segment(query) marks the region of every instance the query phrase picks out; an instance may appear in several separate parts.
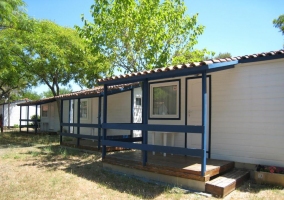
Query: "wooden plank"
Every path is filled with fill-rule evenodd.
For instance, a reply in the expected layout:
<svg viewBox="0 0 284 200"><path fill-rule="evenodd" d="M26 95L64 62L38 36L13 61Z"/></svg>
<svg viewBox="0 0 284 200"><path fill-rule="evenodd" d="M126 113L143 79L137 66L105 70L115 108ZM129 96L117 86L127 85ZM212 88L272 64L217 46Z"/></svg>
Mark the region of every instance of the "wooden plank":
<svg viewBox="0 0 284 200"><path fill-rule="evenodd" d="M205 191L211 193L216 196L220 197L224 197L241 185L243 182L249 178L249 172L247 171L239 170L235 169L217 178L207 182L205 186Z"/></svg>

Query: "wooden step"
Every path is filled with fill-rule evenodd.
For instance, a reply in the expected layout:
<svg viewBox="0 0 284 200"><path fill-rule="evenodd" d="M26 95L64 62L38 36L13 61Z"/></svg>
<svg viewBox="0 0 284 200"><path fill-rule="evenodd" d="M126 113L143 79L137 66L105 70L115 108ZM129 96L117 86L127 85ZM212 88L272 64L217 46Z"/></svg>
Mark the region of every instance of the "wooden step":
<svg viewBox="0 0 284 200"><path fill-rule="evenodd" d="M206 183L205 187L205 191L214 195L218 197L224 197L241 185L243 182L249 179L249 175L250 175L249 171L241 170L237 169L233 169L233 170L226 173L214 179L207 182Z"/></svg>

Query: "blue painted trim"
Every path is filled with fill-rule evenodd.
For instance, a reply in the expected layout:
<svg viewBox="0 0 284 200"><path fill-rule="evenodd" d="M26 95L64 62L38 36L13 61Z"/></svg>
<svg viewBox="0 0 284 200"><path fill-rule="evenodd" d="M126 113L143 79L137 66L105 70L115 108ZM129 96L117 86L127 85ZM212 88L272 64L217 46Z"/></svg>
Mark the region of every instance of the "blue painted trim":
<svg viewBox="0 0 284 200"><path fill-rule="evenodd" d="M81 127L87 127L94 128L98 128L101 126L98 124L88 124L82 123L84 124L80 123L81 124L75 123L61 123L62 126L66 126Z"/></svg>
<svg viewBox="0 0 284 200"><path fill-rule="evenodd" d="M233 61L224 62L209 64L208 66L208 70L219 68L221 68L234 65L238 64L238 60Z"/></svg>
<svg viewBox="0 0 284 200"><path fill-rule="evenodd" d="M203 150L202 157L202 161L201 170L202 176L205 176L206 168L206 148L207 144L206 139L207 139L206 135L207 119L207 80L206 73L202 73L202 125L203 129L202 138L202 152Z"/></svg>
<svg viewBox="0 0 284 200"><path fill-rule="evenodd" d="M100 139L98 141L98 148L100 151L101 145L101 98L103 97L99 97L98 102L98 127L99 125L98 130L98 136Z"/></svg>
<svg viewBox="0 0 284 200"><path fill-rule="evenodd" d="M27 106L27 118L29 120L29 105ZM28 133L29 132L29 127L27 126L27 131L26 131ZM29 123L27 122L27 123ZM27 124L28 125L28 124Z"/></svg>
<svg viewBox="0 0 284 200"><path fill-rule="evenodd" d="M225 70L234 68L236 66L234 65L227 65L229 66L225 66L221 68L221 67L214 68L206 70L207 73L211 73Z"/></svg>
<svg viewBox="0 0 284 200"><path fill-rule="evenodd" d="M149 86L148 81L146 78L143 82L142 89L142 124L133 124L135 125L139 125L146 126L147 128L148 124L148 115L149 91ZM143 139L142 144L147 145L148 141L148 130L142 129L132 129L135 130L142 130L142 135ZM147 155L147 151L143 150L142 153L142 157L143 166L146 166L147 160L148 160Z"/></svg>
<svg viewBox="0 0 284 200"><path fill-rule="evenodd" d="M154 120L180 120L181 114L181 80L179 79L176 79L172 80L168 80L153 82L149 83L149 90L148 88L149 92L148 92L149 94L149 104L148 108L149 118L147 119ZM178 82L178 86L179 88L178 92L179 92L178 96L178 100L177 103L179 104L178 107L178 117L174 118L164 118L152 117L151 119L150 115L151 116L150 110L150 106L153 106L152 102L150 102L150 98L152 94L150 94L151 90L150 89L151 85L153 85L161 83L168 83L170 82Z"/></svg>
<svg viewBox="0 0 284 200"><path fill-rule="evenodd" d="M73 137L73 138L88 139L100 139L98 138L100 137L91 135L87 135L79 134L81 135L69 133L62 133L61 131L60 136Z"/></svg>
<svg viewBox="0 0 284 200"><path fill-rule="evenodd" d="M182 76L192 75L200 73L207 70L209 66L205 65L204 66L187 68L176 70L167 71L163 72L152 73L144 75L143 74L136 76L118 79L109 80L100 82L97 84L102 85L106 84L110 85L113 85L129 83L138 82L142 81L146 79L151 80L155 80L168 78L172 78Z"/></svg>
<svg viewBox="0 0 284 200"><path fill-rule="evenodd" d="M201 157L203 153L203 151L199 149L188 149L180 147L161 146L159 145L141 144L124 142L108 140L105 140L101 142L104 143L102 144L109 146L122 147L132 149L136 149L144 151L144 152L151 151L159 152L176 154L183 155L197 156Z"/></svg>
<svg viewBox="0 0 284 200"><path fill-rule="evenodd" d="M135 130L150 131L154 131L173 132L179 132L198 133L202 133L203 129L203 127L202 126L188 125L178 125L150 124L144 124L136 123L138 124L119 123L103 123L102 126L102 128L106 129L110 129L129 130Z"/></svg>
<svg viewBox="0 0 284 200"><path fill-rule="evenodd" d="M107 123L107 85L104 85L104 92L103 107L103 123ZM103 145L102 150L102 158L105 158L106 154L106 145ZM103 128L103 140L106 140L107 132L106 128Z"/></svg>

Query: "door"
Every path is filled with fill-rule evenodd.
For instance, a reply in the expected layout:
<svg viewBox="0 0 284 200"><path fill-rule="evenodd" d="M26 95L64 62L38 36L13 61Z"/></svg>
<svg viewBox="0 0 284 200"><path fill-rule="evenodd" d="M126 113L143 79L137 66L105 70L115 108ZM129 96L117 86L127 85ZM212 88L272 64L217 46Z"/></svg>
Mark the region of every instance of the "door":
<svg viewBox="0 0 284 200"><path fill-rule="evenodd" d="M49 111L50 109L49 122L49 130L53 130L54 129L55 117L55 107L53 102L51 105L50 103L50 107Z"/></svg>
<svg viewBox="0 0 284 200"><path fill-rule="evenodd" d="M202 78L200 77L201 78L196 78L188 79L187 82L187 125L202 125ZM188 133L187 136L187 148L194 148L201 149L202 147L201 142L202 138L202 134L198 133ZM209 117L209 86L209 77L207 77L207 127L206 131L207 139L207 152L209 149L209 122L210 124Z"/></svg>

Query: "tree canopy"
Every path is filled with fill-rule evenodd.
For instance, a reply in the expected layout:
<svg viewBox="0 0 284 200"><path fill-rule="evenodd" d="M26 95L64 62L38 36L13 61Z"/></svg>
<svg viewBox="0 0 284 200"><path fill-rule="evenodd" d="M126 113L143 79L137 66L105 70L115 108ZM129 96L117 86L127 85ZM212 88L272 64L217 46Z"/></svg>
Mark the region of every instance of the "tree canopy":
<svg viewBox="0 0 284 200"><path fill-rule="evenodd" d="M275 28L279 28L280 30L278 31L282 32L283 36L284 34L284 14L282 15L281 15L276 19L273 20L273 24Z"/></svg>
<svg viewBox="0 0 284 200"><path fill-rule="evenodd" d="M221 53L221 51L216 57L215 55L214 59L223 59L232 57L231 53L227 52Z"/></svg>
<svg viewBox="0 0 284 200"><path fill-rule="evenodd" d="M192 16L185 15L186 7L183 1L179 0L165 0L160 2L160 0L130 0L118 1L120 0L107 1L95 0L95 4L91 6L91 13L93 17L93 23L82 17L84 23L84 27L76 27L81 37L84 38L91 48L93 53L101 55L102 63L106 61L110 69L115 69L124 70L124 72L134 72L168 65L173 63L173 57L176 57L175 61L181 62L185 59L183 55L186 53L191 53L194 60L196 55L205 54L207 50L195 51L193 47L197 44L197 37L203 33L204 26L197 24L198 13Z"/></svg>
<svg viewBox="0 0 284 200"><path fill-rule="evenodd" d="M26 16L24 9L25 3L21 0L0 0L0 29L1 29L17 25L17 23L20 19L22 16Z"/></svg>

